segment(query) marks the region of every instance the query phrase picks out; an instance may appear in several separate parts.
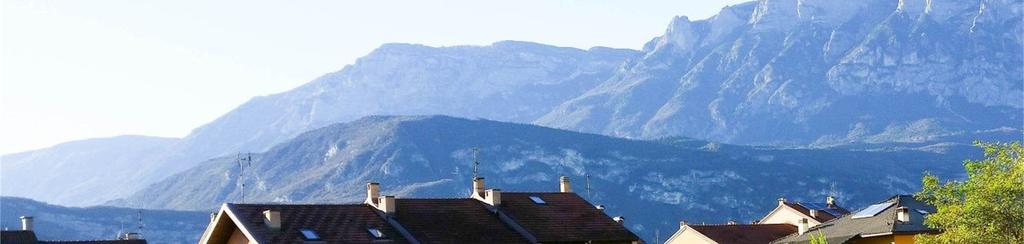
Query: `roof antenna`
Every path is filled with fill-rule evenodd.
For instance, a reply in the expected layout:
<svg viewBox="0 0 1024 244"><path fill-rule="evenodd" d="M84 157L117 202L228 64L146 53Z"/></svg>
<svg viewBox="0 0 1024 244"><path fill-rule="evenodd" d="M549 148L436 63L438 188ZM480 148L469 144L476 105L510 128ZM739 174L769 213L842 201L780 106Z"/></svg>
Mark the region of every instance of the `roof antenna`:
<svg viewBox="0 0 1024 244"><path fill-rule="evenodd" d="M143 215L142 210L141 208L137 210L138 218L138 224L137 231L138 235L141 235L143 232L144 224L143 219Z"/></svg>
<svg viewBox="0 0 1024 244"><path fill-rule="evenodd" d="M246 167L251 167L251 163L252 159L251 157L251 153L247 153L245 154L239 153L237 157L237 161L239 166L239 177L240 187L241 203L245 203L245 185L244 172Z"/></svg>
<svg viewBox="0 0 1024 244"><path fill-rule="evenodd" d="M585 184L587 196L587 200L590 201L594 200L592 199L590 183L590 176L589 174L585 174Z"/></svg>
<svg viewBox="0 0 1024 244"><path fill-rule="evenodd" d="M473 179L477 179L479 177L478 172L479 161L478 160L479 152L479 148L475 147L472 148L472 149L474 153L473 168Z"/></svg>

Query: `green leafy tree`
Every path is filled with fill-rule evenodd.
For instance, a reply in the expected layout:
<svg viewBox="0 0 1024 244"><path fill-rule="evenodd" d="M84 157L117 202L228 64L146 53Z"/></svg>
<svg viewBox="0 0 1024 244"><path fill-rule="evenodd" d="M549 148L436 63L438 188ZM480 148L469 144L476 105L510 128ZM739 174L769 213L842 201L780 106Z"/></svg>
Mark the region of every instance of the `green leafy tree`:
<svg viewBox="0 0 1024 244"><path fill-rule="evenodd" d="M944 231L937 235L919 235L916 240L922 243L1010 243L1017 244L1024 243L1024 163L1022 157L1024 150L1020 142L1008 143L991 143L975 142L976 145L984 149L985 158L981 160L967 160L964 164L968 178L962 181L948 181L944 183L936 176L927 173L923 180L923 189L914 196L937 207L937 212L926 216L925 225Z"/></svg>
<svg viewBox="0 0 1024 244"><path fill-rule="evenodd" d="M820 231L819 230L817 234L811 234L809 237L809 244L828 244L825 234Z"/></svg>

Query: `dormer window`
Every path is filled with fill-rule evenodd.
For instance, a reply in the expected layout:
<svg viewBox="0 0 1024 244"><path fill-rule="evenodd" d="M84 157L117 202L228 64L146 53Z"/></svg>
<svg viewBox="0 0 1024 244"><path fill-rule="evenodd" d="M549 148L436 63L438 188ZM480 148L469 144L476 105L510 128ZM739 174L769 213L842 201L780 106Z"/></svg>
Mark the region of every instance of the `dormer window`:
<svg viewBox="0 0 1024 244"><path fill-rule="evenodd" d="M319 236L314 230L308 229L300 229L300 233L301 233L305 241L317 241L321 240Z"/></svg>
<svg viewBox="0 0 1024 244"><path fill-rule="evenodd" d="M367 228L368 232L376 239L384 239L388 237L379 229L377 228Z"/></svg>
<svg viewBox="0 0 1024 244"><path fill-rule="evenodd" d="M547 203L540 197L538 196L529 196L530 199L536 204L542 205Z"/></svg>

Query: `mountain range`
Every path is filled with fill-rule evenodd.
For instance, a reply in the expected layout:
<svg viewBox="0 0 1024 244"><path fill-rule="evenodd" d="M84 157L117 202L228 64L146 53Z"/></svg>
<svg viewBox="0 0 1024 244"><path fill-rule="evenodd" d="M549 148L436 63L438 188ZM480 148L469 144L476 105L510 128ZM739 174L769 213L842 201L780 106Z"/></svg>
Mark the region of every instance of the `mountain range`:
<svg viewBox="0 0 1024 244"><path fill-rule="evenodd" d="M23 198L11 197L0 197L0 216L5 216L0 222L4 229L16 230L21 228L19 216L32 216L34 220L34 232L40 240L113 240L119 233L134 232L139 232L139 209L133 208L105 207L95 207L79 208L58 206ZM142 215L141 228L144 238L151 243L197 243L209 220L209 212L162 210L148 210L141 210Z"/></svg>
<svg viewBox="0 0 1024 244"><path fill-rule="evenodd" d="M209 211L226 202L357 203L365 199L365 183L380 182L383 193L403 197L449 198L469 196L474 169L474 147L479 149L479 175L485 177L487 186L508 191L557 191L559 175L571 176L577 193L596 204L606 205L607 214L627 216L630 229L650 239L658 229L663 233L674 231L680 220L719 222L731 220L752 221L770 211L778 197L822 202L829 195L834 195L849 206L861 206L896 193L913 193L918 187L925 171L946 178L962 177L962 155L980 156L977 148L949 144L942 154L923 149L875 151L852 149L783 149L731 145L684 138L670 138L652 141L627 139L548 128L534 125L438 116L373 116L346 123L335 124L304 133L263 153L254 154L252 162L240 165L233 157L215 159L156 183L125 199L107 203L113 205Z"/></svg>
<svg viewBox="0 0 1024 244"><path fill-rule="evenodd" d="M431 47L413 44L386 44L350 65L286 92L254 98L182 138L127 136L70 142L43 149L0 156L0 191L5 196L18 196L69 206L108 204L130 207L208 210L223 201L241 201L240 178L246 182L246 201L317 202L352 201L361 198L361 184L374 179L399 196L463 196L468 189L471 147L480 147L485 174L501 188L528 190L554 189L554 177L591 175L595 194L590 199L636 219L630 227L641 232L673 225L681 218L697 221L723 221L729 218L752 219L780 195L806 199L822 197L834 181L844 199L860 204L916 189L922 170L958 178L960 160L976 156L978 151L966 145L973 140L1021 140L1024 117L1024 19L1024 0L875 0L853 1L809 0L760 0L726 7L709 19L674 18L664 33L637 50L596 47L587 50L508 40L485 46ZM239 177L236 153L255 152L249 176ZM661 209L674 214L655 215L639 209ZM878 177L878 181L862 182L865 177Z"/></svg>

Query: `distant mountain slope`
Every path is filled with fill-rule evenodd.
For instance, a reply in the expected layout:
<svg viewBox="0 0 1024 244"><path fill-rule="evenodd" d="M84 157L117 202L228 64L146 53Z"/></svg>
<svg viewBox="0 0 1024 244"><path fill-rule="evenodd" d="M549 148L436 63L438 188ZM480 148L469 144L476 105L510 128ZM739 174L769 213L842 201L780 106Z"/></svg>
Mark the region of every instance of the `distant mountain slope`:
<svg viewBox="0 0 1024 244"><path fill-rule="evenodd" d="M52 205L23 198L9 197L0 197L0 213L2 226L13 230L21 228L19 216L33 216L35 223L35 231L40 240L77 240L114 239L120 230L136 231L138 224L137 217L138 209L107 207L74 208ZM151 243L196 243L209 221L209 211L204 212L159 210L143 210L143 237Z"/></svg>
<svg viewBox="0 0 1024 244"><path fill-rule="evenodd" d="M72 150L58 147L19 154L5 155L4 172L4 195L25 196L66 205L85 206L124 196L146 185L186 169L211 158L249 151L261 151L303 132L329 124L377 114L443 114L511 121L532 121L564 100L577 96L608 78L625 59L635 56L637 51L596 47L589 50L558 47L526 42L504 41L488 46L431 47L409 44L386 44L351 65L287 92L254 98L210 123L196 129L189 135L173 144L136 141L127 146L125 151L110 151L105 140L88 140L74 143L82 150ZM135 153L132 148L146 148L145 153ZM71 164L91 168L67 168Z"/></svg>
<svg viewBox="0 0 1024 244"><path fill-rule="evenodd" d="M947 177L958 177L962 174L961 159L979 152L963 145L944 145L946 153L934 153L922 150L808 150L743 147L682 138L647 141L630 140L528 125L481 120L469 120L442 116L410 117L375 116L310 131L256 156L244 179L246 202L357 202L365 198L365 182L379 181L385 194L427 197L462 197L468 195L472 170L472 147L480 147L481 175L487 178L487 185L507 191L556 191L558 175L571 175L577 192L586 196L585 175L590 175L593 203L607 205L609 214L627 216L627 225L650 239L657 228L664 235L677 228L679 220L722 222L732 219L753 220L770 211L779 195L798 200L822 200L834 182L839 199L849 206L857 207L893 194L916 191L922 172L928 171ZM209 161L155 184L128 198L112 203L143 202L148 206L179 209L208 209L226 201L240 202L238 165L231 157Z"/></svg>
<svg viewBox="0 0 1024 244"><path fill-rule="evenodd" d="M116 193L140 188L137 170L146 167L149 159L161 157L164 150L178 141L178 139L138 136L120 136L116 137L84 140L64 143L49 148L0 156L0 191L5 196L17 196L52 202L73 203L78 206L103 203Z"/></svg>
<svg viewBox="0 0 1024 244"><path fill-rule="evenodd" d="M1018 0L961 1L957 0L875 0L853 1L812 0L764 0L727 7L711 19L692 21L683 16L673 20L664 35L648 42L643 57L629 64L611 79L583 95L566 102L535 122L542 125L624 137L651 138L676 135L742 144L833 145L854 142L935 142L944 137L968 135L976 132L997 129L1012 129L1011 138L1021 138L1024 76L1022 2Z"/></svg>

